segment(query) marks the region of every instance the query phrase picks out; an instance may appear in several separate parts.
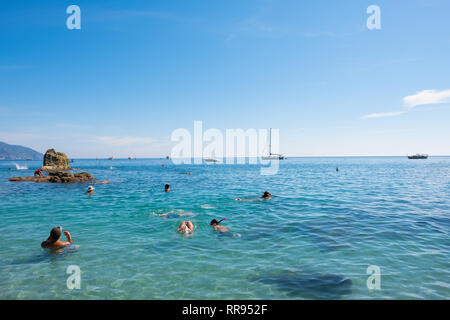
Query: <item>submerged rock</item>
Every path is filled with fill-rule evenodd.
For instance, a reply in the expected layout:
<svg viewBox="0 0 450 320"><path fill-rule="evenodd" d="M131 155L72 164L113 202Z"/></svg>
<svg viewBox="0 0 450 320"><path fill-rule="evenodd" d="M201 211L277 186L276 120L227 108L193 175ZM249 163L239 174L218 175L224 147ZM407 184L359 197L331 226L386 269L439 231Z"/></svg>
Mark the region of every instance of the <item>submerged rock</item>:
<svg viewBox="0 0 450 320"><path fill-rule="evenodd" d="M288 296L292 297L308 299L339 299L352 293L352 280L344 276L336 274L325 274L316 272L309 274L298 272L284 271L284 272L273 274L268 274L252 278L251 280L262 283L276 286L281 290L286 292Z"/></svg>
<svg viewBox="0 0 450 320"><path fill-rule="evenodd" d="M66 154L61 152L57 152L53 149L48 149L44 156L44 158L42 170L45 171L50 171L71 170L71 168L69 164L69 160Z"/></svg>
<svg viewBox="0 0 450 320"><path fill-rule="evenodd" d="M37 182L60 183L69 183L80 182L95 181L95 178L90 174L86 172L79 173L75 173L63 171L51 171L48 175L44 176L30 177L14 177L9 179L9 181L18 182L24 182L28 181Z"/></svg>

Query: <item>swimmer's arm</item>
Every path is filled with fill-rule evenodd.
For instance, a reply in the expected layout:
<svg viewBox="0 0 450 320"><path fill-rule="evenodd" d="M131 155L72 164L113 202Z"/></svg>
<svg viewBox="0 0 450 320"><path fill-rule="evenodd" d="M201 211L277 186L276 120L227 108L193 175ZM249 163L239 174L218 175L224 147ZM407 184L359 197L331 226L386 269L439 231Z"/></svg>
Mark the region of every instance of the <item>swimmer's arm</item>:
<svg viewBox="0 0 450 320"><path fill-rule="evenodd" d="M66 236L68 240L67 242L62 242L63 245L68 245L73 243L73 239L71 237L70 233L68 231L64 231L64 233Z"/></svg>

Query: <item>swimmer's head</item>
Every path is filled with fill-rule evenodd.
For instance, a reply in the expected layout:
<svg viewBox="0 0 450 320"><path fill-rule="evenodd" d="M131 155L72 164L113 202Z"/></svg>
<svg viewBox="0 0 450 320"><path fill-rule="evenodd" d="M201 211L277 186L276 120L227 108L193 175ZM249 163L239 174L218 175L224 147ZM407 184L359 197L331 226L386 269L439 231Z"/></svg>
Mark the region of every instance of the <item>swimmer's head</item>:
<svg viewBox="0 0 450 320"><path fill-rule="evenodd" d="M170 190L170 185L169 184L165 184L165 192L169 192Z"/></svg>
<svg viewBox="0 0 450 320"><path fill-rule="evenodd" d="M62 232L62 230L61 226L57 226L59 227L55 227L51 230L50 235L48 239L49 240L54 242L60 239Z"/></svg>
<svg viewBox="0 0 450 320"><path fill-rule="evenodd" d="M92 192L96 189L92 186L89 186L87 190L87 192Z"/></svg>
<svg viewBox="0 0 450 320"><path fill-rule="evenodd" d="M271 197L271 193L269 191L265 191L262 197L263 198L270 198Z"/></svg>
<svg viewBox="0 0 450 320"><path fill-rule="evenodd" d="M210 225L212 226L220 224L218 223L220 222L216 219L212 219L214 220L211 220Z"/></svg>

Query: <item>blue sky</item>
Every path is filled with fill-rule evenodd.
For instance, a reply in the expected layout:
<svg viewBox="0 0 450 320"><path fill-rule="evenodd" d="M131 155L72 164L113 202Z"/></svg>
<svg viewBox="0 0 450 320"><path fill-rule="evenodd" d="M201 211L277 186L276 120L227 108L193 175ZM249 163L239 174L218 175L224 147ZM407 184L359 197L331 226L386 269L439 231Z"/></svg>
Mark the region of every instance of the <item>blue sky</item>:
<svg viewBox="0 0 450 320"><path fill-rule="evenodd" d="M419 152L450 156L450 2L446 0L370 1L227 0L153 1L18 1L0 1L0 141L28 146L42 152L51 147L67 153L71 157L96 157L117 156L160 157L171 153L170 134L179 127L193 131L193 120L202 120L205 129L210 128L280 128L280 150L288 156L357 155L402 155ZM68 30L66 7L76 3L81 9L81 30ZM381 30L368 30L366 8L373 3L381 8Z"/></svg>

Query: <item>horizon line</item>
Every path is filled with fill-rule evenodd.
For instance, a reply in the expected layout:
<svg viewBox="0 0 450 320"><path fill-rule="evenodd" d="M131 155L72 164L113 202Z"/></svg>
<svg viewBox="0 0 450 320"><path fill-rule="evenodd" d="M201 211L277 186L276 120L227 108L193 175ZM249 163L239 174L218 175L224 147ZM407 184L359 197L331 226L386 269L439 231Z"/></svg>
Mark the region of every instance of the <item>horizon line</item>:
<svg viewBox="0 0 450 320"><path fill-rule="evenodd" d="M287 158L339 158L362 157L367 157L365 158L374 157L406 157L409 155L304 155L300 156L284 156ZM202 157L171 158L167 159L164 155L164 157L154 157L139 157L128 159L128 157L119 157L111 159L107 157L68 157L69 159L88 160L125 160L148 159L161 159L165 160L180 159L205 159ZM34 161L43 160L41 159L34 159L36 160L28 159L0 159L0 161ZM258 158L260 157L218 157L217 159L238 159ZM450 155L428 155L428 157L450 157Z"/></svg>

